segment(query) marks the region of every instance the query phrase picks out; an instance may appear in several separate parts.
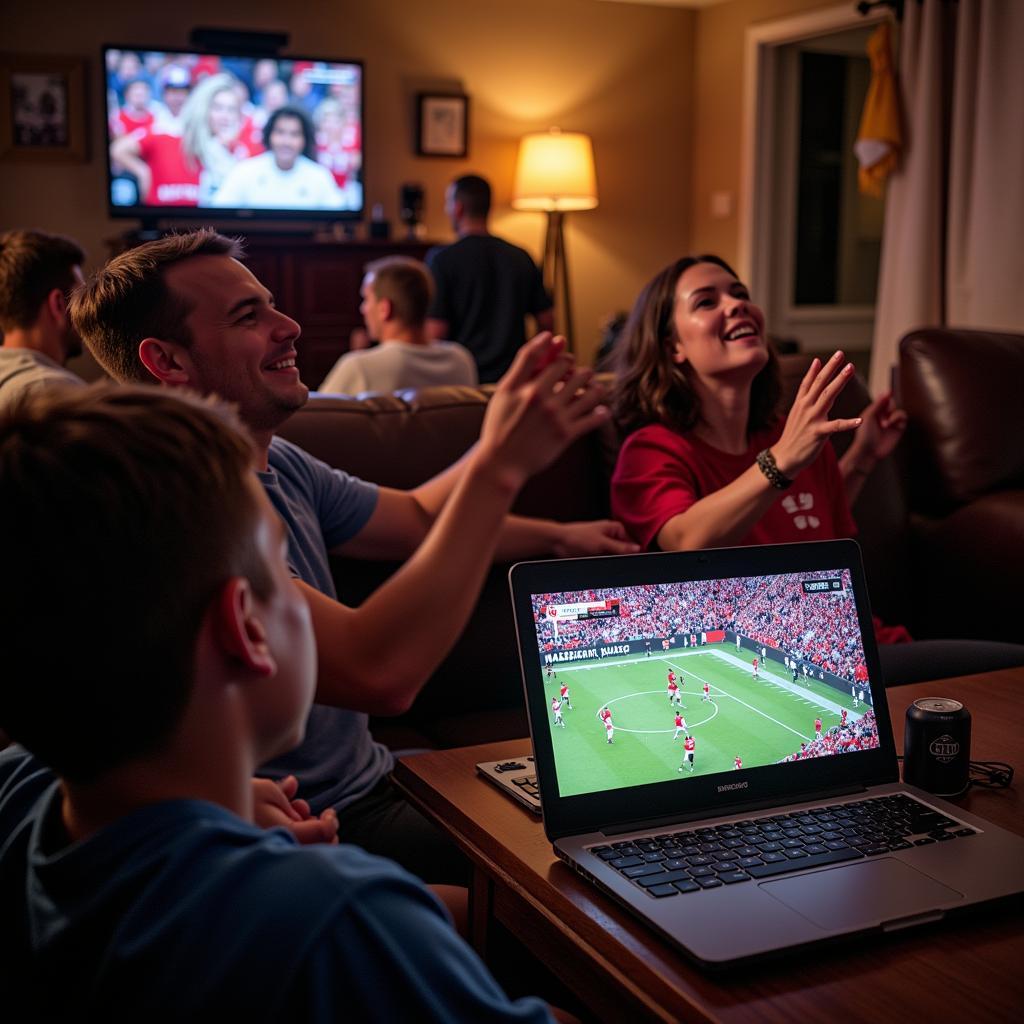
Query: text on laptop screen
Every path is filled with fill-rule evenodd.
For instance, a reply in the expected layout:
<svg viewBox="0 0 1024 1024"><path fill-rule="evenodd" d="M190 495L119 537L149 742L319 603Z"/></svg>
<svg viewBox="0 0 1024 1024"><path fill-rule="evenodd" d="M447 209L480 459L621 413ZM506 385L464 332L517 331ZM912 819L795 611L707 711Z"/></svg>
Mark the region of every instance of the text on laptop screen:
<svg viewBox="0 0 1024 1024"><path fill-rule="evenodd" d="M849 571L835 570L531 595L560 796L570 796L878 748L879 742L869 679Z"/></svg>

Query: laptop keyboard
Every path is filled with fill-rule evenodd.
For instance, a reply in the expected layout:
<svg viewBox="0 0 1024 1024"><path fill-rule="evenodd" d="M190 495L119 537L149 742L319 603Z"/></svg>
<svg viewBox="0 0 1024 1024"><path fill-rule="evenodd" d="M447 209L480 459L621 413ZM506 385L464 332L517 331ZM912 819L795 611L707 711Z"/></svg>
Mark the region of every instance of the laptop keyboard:
<svg viewBox="0 0 1024 1024"><path fill-rule="evenodd" d="M590 847L590 851L656 899L789 873L975 835L974 831L903 793L789 813Z"/></svg>

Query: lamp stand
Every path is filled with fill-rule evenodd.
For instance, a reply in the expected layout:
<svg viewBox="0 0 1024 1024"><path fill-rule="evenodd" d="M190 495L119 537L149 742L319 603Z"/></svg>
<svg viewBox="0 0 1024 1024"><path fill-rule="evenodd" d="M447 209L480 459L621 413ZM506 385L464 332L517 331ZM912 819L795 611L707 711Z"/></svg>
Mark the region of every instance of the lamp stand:
<svg viewBox="0 0 1024 1024"><path fill-rule="evenodd" d="M548 215L543 258L541 267L544 284L554 302L556 318L561 311L561 331L566 337L568 350L573 351L573 331L568 272L564 234L564 211L548 211Z"/></svg>

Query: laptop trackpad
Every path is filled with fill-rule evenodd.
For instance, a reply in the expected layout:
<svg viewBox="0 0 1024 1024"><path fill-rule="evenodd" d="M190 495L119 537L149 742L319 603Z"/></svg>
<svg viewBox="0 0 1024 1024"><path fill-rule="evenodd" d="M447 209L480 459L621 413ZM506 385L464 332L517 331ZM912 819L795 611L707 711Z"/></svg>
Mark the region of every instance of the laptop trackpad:
<svg viewBox="0 0 1024 1024"><path fill-rule="evenodd" d="M802 876L761 883L760 888L816 924L827 930L847 930L865 927L933 910L954 900L963 899L962 894L901 862L889 857L825 870Z"/></svg>

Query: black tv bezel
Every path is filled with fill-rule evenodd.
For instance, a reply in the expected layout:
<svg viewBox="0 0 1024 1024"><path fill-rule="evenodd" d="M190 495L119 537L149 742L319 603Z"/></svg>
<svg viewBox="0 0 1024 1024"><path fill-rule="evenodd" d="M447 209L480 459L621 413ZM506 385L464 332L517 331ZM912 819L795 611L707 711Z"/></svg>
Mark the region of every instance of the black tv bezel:
<svg viewBox="0 0 1024 1024"><path fill-rule="evenodd" d="M329 222L358 222L364 219L366 210L365 111L366 98L365 79L365 62L357 59L259 51L256 47L250 50L195 47L143 45L122 43L101 43L100 48L100 94L103 98L103 147L106 169L105 182L108 217L120 219L136 219L148 226L162 220L226 221L249 224L265 220L310 224ZM312 210L183 206L160 206L138 205L130 207L118 206L111 201L112 172L110 154L111 140L106 106L107 86L106 53L109 49L128 50L139 54L156 53L260 59L267 58L282 61L303 61L354 65L360 69L360 115L362 204L358 210Z"/></svg>
<svg viewBox="0 0 1024 1024"><path fill-rule="evenodd" d="M736 813L738 807L799 802L803 794L845 791L899 781L896 752L859 546L852 539L791 544L516 563L509 573L525 699L530 720L547 837L553 842L562 837L598 831L609 821L626 821L642 806L651 820L676 821ZM742 775L748 786L734 792L717 788L736 781L729 771L686 779L682 786L669 779L618 789L562 796L559 787L531 597L537 593L634 586L646 584L839 569L850 571L880 746L848 756L820 757L805 761L749 767Z"/></svg>

